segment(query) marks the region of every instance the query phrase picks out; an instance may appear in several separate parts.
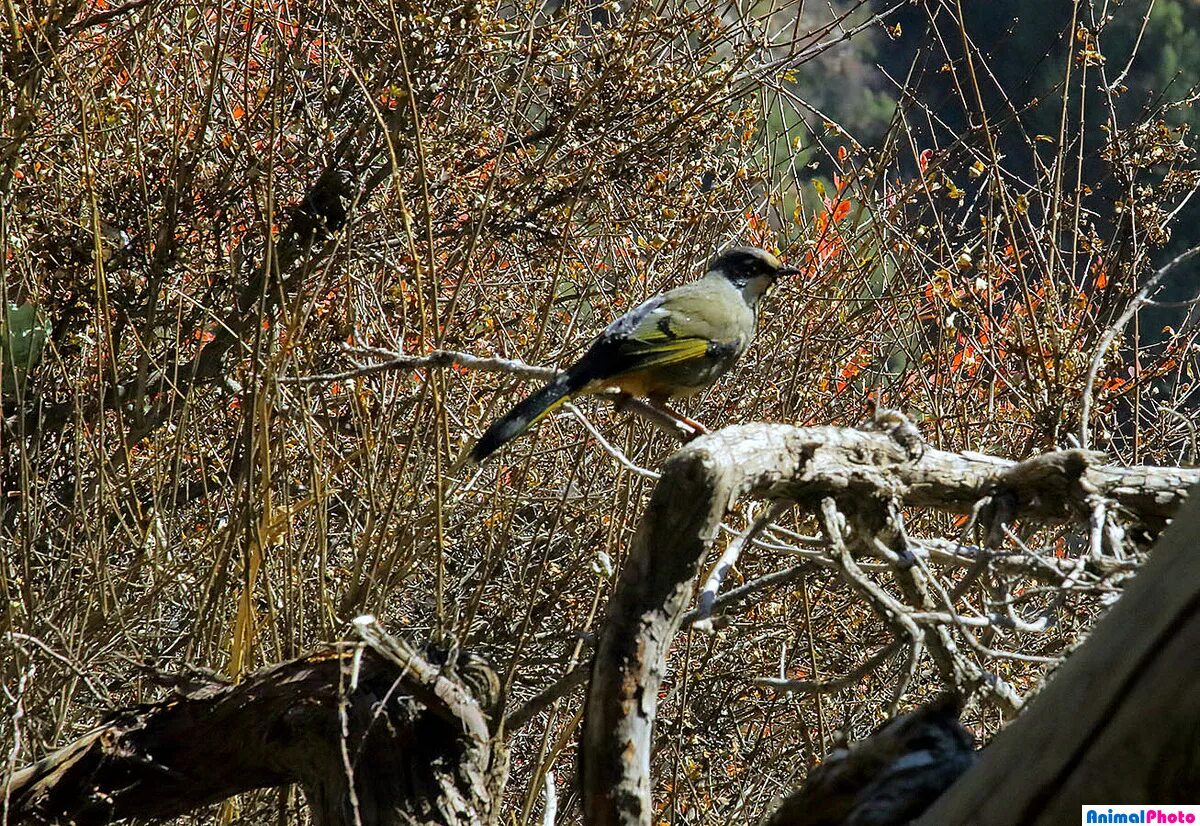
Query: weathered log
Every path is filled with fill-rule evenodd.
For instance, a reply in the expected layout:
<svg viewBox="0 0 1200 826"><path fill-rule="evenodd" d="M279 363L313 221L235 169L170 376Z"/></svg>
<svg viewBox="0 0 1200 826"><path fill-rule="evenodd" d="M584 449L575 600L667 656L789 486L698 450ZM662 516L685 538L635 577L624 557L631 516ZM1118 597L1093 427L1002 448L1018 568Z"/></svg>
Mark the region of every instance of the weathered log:
<svg viewBox="0 0 1200 826"><path fill-rule="evenodd" d="M778 493L802 502L843 494L847 496L893 494L905 505L969 514L983 497L1011 493L1017 511L1026 518L1054 522L1086 516L1089 510L1088 495L1099 495L1113 502L1129 519L1159 529L1185 499L1189 488L1200 482L1200 469L1150 466L1119 467L1105 464L1102 453L1078 450L1057 451L1018 461L972 452L957 453L928 448L915 455L886 433L834 427L799 428L764 425L749 425L722 430L723 438L770 440L781 450L799 461L796 471L780 481L786 488Z"/></svg>
<svg viewBox="0 0 1200 826"><path fill-rule="evenodd" d="M321 826L369 826L488 823L495 817L506 768L506 751L489 736L486 709L498 698L495 674L483 663L467 656L457 672L439 671L401 642L386 637L378 627L364 621L359 630L367 643L337 643L296 659L262 669L234 685L212 681L164 701L122 710L90 734L15 774L9 787L9 822L99 824L126 818L165 819L249 790L295 783L303 788L315 822Z"/></svg>

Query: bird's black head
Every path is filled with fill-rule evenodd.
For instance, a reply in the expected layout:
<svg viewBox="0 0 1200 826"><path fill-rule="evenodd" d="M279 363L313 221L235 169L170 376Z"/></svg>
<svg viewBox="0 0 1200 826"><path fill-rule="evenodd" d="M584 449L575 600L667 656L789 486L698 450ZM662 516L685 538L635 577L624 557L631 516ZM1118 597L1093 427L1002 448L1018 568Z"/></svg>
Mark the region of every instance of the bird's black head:
<svg viewBox="0 0 1200 826"><path fill-rule="evenodd" d="M766 292L779 276L799 272L794 268L783 265L776 256L765 250L752 247L734 247L718 255L710 262L709 271L719 273L741 290L748 303L753 305L762 294Z"/></svg>

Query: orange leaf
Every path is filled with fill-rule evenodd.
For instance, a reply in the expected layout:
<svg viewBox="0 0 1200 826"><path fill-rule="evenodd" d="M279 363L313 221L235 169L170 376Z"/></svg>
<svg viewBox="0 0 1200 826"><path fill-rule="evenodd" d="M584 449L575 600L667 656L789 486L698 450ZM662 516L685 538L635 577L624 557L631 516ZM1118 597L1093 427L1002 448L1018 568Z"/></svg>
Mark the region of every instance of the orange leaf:
<svg viewBox="0 0 1200 826"><path fill-rule="evenodd" d="M235 105L235 106L232 112L232 116L234 120L240 120L245 114L244 108L240 105Z"/></svg>

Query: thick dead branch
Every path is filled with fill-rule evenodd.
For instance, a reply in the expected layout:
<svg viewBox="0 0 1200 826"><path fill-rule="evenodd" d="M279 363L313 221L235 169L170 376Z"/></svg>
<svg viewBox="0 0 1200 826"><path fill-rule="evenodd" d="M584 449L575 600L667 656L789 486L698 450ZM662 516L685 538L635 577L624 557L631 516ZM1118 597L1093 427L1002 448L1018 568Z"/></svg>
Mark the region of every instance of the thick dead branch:
<svg viewBox="0 0 1200 826"><path fill-rule="evenodd" d="M811 504L823 497L894 497L903 504L968 515L983 498L1003 494L1012 498L1012 506L1021 517L1051 522L1089 518L1092 508L1086 496L1097 493L1111 501L1128 518L1159 529L1185 499L1190 486L1200 482L1200 469L1140 466L1118 467L1103 464L1103 454L1077 450L1056 451L1019 462L972 452L956 453L927 448L917 459L887 434L832 427L798 428L758 424L724 429L723 438L775 444L799 461L798 469L777 479L781 486L775 494Z"/></svg>
<svg viewBox="0 0 1200 826"><path fill-rule="evenodd" d="M371 622L359 622L365 644L343 643L261 670L234 686L213 681L159 703L124 709L88 735L14 775L9 790L9 822L99 824L123 818L165 819L252 789L296 783L304 789L316 823L331 826L374 824L473 824L491 821L507 765L503 747L489 741L483 709L495 702L498 684L491 668L467 656L457 673L442 672Z"/></svg>
<svg viewBox="0 0 1200 826"><path fill-rule="evenodd" d="M652 815L649 772L653 725L666 656L692 594L691 584L728 508L739 497L755 491L766 492L793 469L798 461L779 437L779 428L760 427L755 429L733 428L701 439L674 455L666 464L635 537L633 547L610 601L607 624L596 653L583 733L582 782L586 821L591 824L648 824Z"/></svg>
<svg viewBox="0 0 1200 826"><path fill-rule="evenodd" d="M765 826L831 826L835 824L902 824L921 813L975 762L974 738L959 724L957 699L947 694L929 705L887 722L866 739L837 750L811 772L802 788L787 798Z"/></svg>
<svg viewBox="0 0 1200 826"><path fill-rule="evenodd" d="M1176 803L1193 801L1200 786L1200 762L1196 758L1195 741L1200 728L1200 693L1194 689L1200 678L1200 557L1194 552L1200 532L1200 503L1193 498L1157 544L1145 566L1080 649L1068 659L1024 713L990 743L977 766L955 784L919 823L931 826L1063 823L1074 820L1084 803Z"/></svg>
<svg viewBox="0 0 1200 826"><path fill-rule="evenodd" d="M837 532L835 503L848 503L847 511L861 517L866 503L895 503L970 514L981 500L1003 501L1003 519L1034 518L1044 522L1089 519L1097 495L1108 500L1127 517L1152 528L1163 524L1186 497L1188 485L1200 479L1200 471L1163 468L1102 467L1098 453L1059 451L1020 463L978 454L961 455L927 448L916 455L887 434L836 428L802 428L761 424L732 427L702 438L675 454L665 465L609 604L608 621L595 657L581 752L585 816L590 824L646 824L651 818L649 767L657 698L671 642L683 619L700 565L716 538L722 517L738 498L749 495L792 500L815 508L825 501L826 524ZM956 651L948 633L935 632L950 680L971 690L989 680L979 669L957 675L971 661ZM909 590L923 610L941 607L923 586L923 571L912 565ZM907 606L880 605L898 623L911 624ZM1019 697L991 692L1010 711L1019 705ZM907 632L916 646L929 636L913 624ZM898 551L889 551L899 569L907 568ZM856 566L848 552L841 561Z"/></svg>

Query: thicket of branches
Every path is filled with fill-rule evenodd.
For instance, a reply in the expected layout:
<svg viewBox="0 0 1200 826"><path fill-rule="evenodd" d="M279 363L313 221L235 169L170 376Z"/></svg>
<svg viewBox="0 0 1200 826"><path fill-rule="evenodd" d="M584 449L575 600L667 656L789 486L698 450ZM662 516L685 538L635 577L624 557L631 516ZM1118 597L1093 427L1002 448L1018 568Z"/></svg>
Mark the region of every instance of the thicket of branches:
<svg viewBox="0 0 1200 826"><path fill-rule="evenodd" d="M711 253L735 241L773 247L806 271L780 287L763 310L758 339L736 369L687 409L711 428L751 421L861 426L880 408L904 410L932 447L1019 459L1064 446L1103 451L1113 464L1188 464L1195 456L1196 329L1190 304L1163 330L1142 324L1149 282L1187 278L1160 253L1200 177L1186 128L1195 93L1176 84L1131 119L1115 104L1135 54L1106 52L1109 27L1136 25L1145 9L1078 3L1035 99L998 86L958 4L924 3L925 45L891 93L897 105L885 139L866 147L811 100L800 78L854 38L895 36L894 7L850 2L819 12L801 2L341 4L240 0L198 5L64 1L9 4L0 34L0 254L6 322L0 518L8 772L89 728L109 709L161 696L151 673L195 664L234 678L344 634L351 617L370 611L396 632L484 653L497 665L509 713L585 661L657 469L678 443L638 418L583 399L478 471L450 473L455 461L487 422L529 388L527 367L566 364L594 331L650 294L693 278ZM944 688L944 671L865 598L809 512L743 508L729 517L723 541L745 546L725 588L754 584L753 596L678 643L662 693L654 795L662 820L712 823L757 818L833 746L840 726L857 733ZM965 718L981 736L993 732L1118 592L1159 524L1135 524L1104 496L1092 503L1090 530L912 513L906 530L927 551L939 607L913 605L886 557L863 574L906 610L897 615L957 644L979 675ZM546 772L571 777L581 698L570 693L514 729L506 809L519 820L539 811ZM248 795L237 814L254 822L295 799ZM1024 125L1050 110L1056 130L1032 134Z"/></svg>

